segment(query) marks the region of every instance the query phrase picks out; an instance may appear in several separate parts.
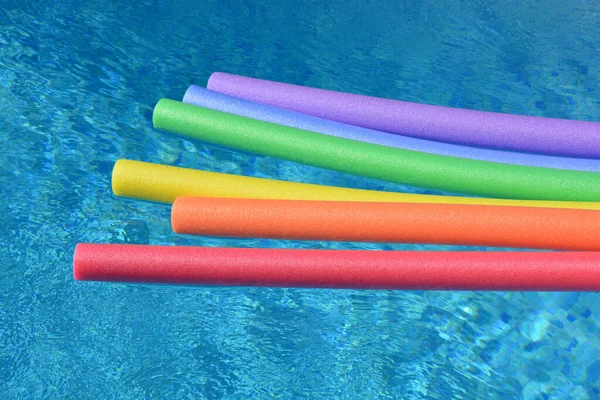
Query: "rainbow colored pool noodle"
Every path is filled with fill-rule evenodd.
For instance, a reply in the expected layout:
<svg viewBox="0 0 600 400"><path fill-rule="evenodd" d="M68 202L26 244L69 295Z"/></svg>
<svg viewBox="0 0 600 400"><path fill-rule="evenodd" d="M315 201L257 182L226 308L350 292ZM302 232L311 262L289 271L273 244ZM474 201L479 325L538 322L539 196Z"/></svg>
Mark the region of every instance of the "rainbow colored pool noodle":
<svg viewBox="0 0 600 400"><path fill-rule="evenodd" d="M556 253L522 252L416 252L208 248L126 245L79 244L75 252L73 270L77 280L243 286L320 287L365 289L454 290L600 290L600 252L584 252L600 249L597 231L600 203L600 177L597 160L581 160L476 149L376 132L247 102L196 88L190 88L205 106L259 118L263 121L167 100L158 103L154 115L154 126L212 143L363 176L443 190L502 198L473 198L378 192L245 177L120 160L113 171L113 191L119 195L173 204L173 226L177 233L328 240L358 240L525 247L585 251ZM583 144L597 133L597 124L450 109L299 87L215 73L208 84L226 93L236 81L244 97L255 97L257 85L266 87L266 97L288 101L284 92L315 96L313 105L328 98L330 118L337 119L336 106L348 106L348 119L365 127L370 116L382 117L382 110L392 111L385 130L415 128L419 122L399 116L401 110L412 110L412 117L431 116L434 110L442 120L420 120L426 135L443 134L460 144L464 135L454 129L457 121L463 121L476 142L558 154L592 156L596 150L592 145L578 153L569 145L562 154L554 149L555 130L569 122L583 131L576 139ZM498 127L503 123L528 137L507 146L498 143ZM532 146L529 142L544 126L550 133L545 141ZM476 120L487 118L479 124L492 132L483 141L477 135ZM285 127L264 121L285 122Z"/></svg>

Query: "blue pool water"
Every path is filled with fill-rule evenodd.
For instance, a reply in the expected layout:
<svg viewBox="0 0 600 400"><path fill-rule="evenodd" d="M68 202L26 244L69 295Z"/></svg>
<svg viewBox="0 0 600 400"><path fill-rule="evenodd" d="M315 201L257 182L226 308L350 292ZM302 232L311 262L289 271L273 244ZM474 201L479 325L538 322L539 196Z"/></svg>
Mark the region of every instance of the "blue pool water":
<svg viewBox="0 0 600 400"><path fill-rule="evenodd" d="M217 70L325 88L455 107L600 121L600 5L590 0L511 1L465 0L375 2L346 0L296 2L156 0L120 1L36 0L0 0L0 399L280 398L499 399L600 399L600 296L595 293L413 292L239 288L205 288L87 283L73 282L71 268L72 252L77 241L145 244L370 249L419 249L427 246L190 238L171 234L168 206L115 198L110 191L110 168L119 157L247 175L354 187L421 192L428 191L340 174L270 158L253 156L182 139L151 128L151 109L160 97L180 99L189 83L204 85L210 73Z"/></svg>

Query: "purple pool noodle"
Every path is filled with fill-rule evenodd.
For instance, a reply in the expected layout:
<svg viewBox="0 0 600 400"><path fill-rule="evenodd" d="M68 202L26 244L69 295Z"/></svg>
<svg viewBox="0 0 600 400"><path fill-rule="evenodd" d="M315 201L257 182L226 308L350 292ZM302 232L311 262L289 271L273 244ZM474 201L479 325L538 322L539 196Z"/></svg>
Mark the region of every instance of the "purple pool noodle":
<svg viewBox="0 0 600 400"><path fill-rule="evenodd" d="M600 172L600 161L596 160L548 156L483 149L437 142L391 134L328 120L241 99L193 85L186 91L183 101L190 104L287 126L344 138L411 150L456 157L504 163L562 169Z"/></svg>
<svg viewBox="0 0 600 400"><path fill-rule="evenodd" d="M209 78L208 89L244 99L358 126L424 139L487 148L585 158L600 158L600 123L497 113L414 103L332 91L263 80L224 73L216 72Z"/></svg>

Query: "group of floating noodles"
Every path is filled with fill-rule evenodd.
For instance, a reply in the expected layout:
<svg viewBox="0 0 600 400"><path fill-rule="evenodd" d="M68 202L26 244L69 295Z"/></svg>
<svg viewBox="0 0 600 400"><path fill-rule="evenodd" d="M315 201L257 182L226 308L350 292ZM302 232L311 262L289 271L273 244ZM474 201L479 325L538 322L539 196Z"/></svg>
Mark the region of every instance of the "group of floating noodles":
<svg viewBox="0 0 600 400"><path fill-rule="evenodd" d="M78 244L74 258L74 276L78 280L214 285L396 289L499 290L553 290L600 291L600 123L484 112L404 102L279 83L217 72L211 76L207 89L191 85L181 102L165 99L158 102L153 113L153 126L191 139L366 177L480 197L438 196L364 190L256 178L119 159L113 170L113 192L119 196L172 204L171 222L175 233L208 236L484 246L536 249L556 251L406 251L251 249L101 244Z"/></svg>

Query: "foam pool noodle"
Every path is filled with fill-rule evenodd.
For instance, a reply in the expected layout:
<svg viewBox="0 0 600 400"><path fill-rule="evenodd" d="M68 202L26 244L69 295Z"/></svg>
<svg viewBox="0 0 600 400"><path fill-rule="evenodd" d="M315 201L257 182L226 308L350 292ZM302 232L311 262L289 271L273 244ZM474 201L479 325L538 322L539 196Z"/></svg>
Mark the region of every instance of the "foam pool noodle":
<svg viewBox="0 0 600 400"><path fill-rule="evenodd" d="M224 112L310 131L348 139L404 149L449 156L494 162L552 168L600 172L600 160L550 156L516 152L487 149L421 139L378 131L316 117L288 110L238 98L192 85L186 91L183 102Z"/></svg>
<svg viewBox="0 0 600 400"><path fill-rule="evenodd" d="M474 290L565 291L600 291L600 252L462 252L341 250L251 249L99 244L79 243L74 252L73 273L76 280L119 282L199 285L330 288L426 290Z"/></svg>
<svg viewBox="0 0 600 400"><path fill-rule="evenodd" d="M424 139L480 147L582 158L600 158L600 123L594 122L498 113L415 103L333 91L269 81L224 73L216 72L210 76L207 87L212 90L240 98L353 125Z"/></svg>
<svg viewBox="0 0 600 400"><path fill-rule="evenodd" d="M539 201L428 195L355 189L285 181L220 173L121 159L116 162L112 175L112 187L114 195L144 200L172 204L177 197L185 196L303 200L354 201L389 202L455 204L469 204L588 209L600 209L600 202Z"/></svg>
<svg viewBox="0 0 600 400"><path fill-rule="evenodd" d="M600 212L592 210L491 206L456 204L398 203L280 200L180 197L173 204L171 217L173 230L177 233L210 236L330 241L377 242L506 247L557 250L600 251Z"/></svg>
<svg viewBox="0 0 600 400"><path fill-rule="evenodd" d="M489 197L521 199L572 201L600 201L600 173L523 166L497 163L443 156L394 148L334 137L221 112L166 99L162 99L155 107L153 117L154 126L192 138L228 147L361 176L433 189Z"/></svg>

